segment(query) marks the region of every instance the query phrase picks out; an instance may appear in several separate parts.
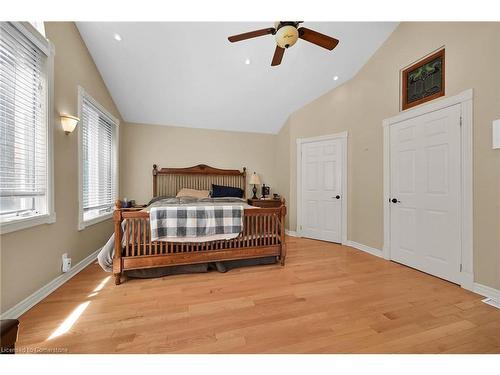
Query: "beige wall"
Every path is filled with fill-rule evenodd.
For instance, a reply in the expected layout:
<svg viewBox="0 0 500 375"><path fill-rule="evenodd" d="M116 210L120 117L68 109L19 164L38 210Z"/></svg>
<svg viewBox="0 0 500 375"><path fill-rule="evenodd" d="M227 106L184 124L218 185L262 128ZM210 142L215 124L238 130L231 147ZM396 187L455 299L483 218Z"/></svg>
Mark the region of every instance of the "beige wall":
<svg viewBox="0 0 500 375"><path fill-rule="evenodd" d="M381 249L383 244L383 149L382 121L399 113L399 69L442 46L446 46L446 95L451 96L470 88L474 88L474 265L476 281L495 288L500 288L500 150L491 150L491 122L500 117L500 75L498 71L500 64L500 23L402 23L354 78L342 86L330 92L292 114L278 136L279 152L277 159L284 159L282 167L288 169L279 180L281 187L289 175L288 190L285 185L282 190L291 202L289 212L289 229L296 230L296 138L324 135L349 130L348 173L349 196L348 209L348 238L359 243Z"/></svg>
<svg viewBox="0 0 500 375"><path fill-rule="evenodd" d="M152 196L152 165L156 164L160 167L187 167L199 164L206 164L214 167L228 169L241 169L246 166L248 174L256 172L260 175L262 182L274 187L276 182L274 170L275 166L274 135L238 132L219 131L157 125L131 124L125 123L121 128L121 154L120 177L122 197L133 199L137 202L148 202ZM252 196L249 192L250 188L248 185L247 196Z"/></svg>
<svg viewBox="0 0 500 375"><path fill-rule="evenodd" d="M7 234L1 236L1 312L5 311L61 274L61 254L67 252L75 264L103 245L113 230L111 221L93 225L82 231L77 231L78 215L78 156L77 131L66 136L61 128L58 114L64 112L77 115L77 85L81 86L116 117L120 116L97 69L82 40L77 29L73 23L45 23L47 36L55 45L54 129L54 167L56 224L43 225Z"/></svg>

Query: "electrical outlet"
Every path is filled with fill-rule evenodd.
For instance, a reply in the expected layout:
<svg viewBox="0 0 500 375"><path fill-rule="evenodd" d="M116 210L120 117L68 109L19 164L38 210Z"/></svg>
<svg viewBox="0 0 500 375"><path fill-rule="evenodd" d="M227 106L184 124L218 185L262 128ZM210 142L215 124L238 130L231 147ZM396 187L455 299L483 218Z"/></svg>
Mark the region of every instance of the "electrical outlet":
<svg viewBox="0 0 500 375"><path fill-rule="evenodd" d="M67 253L64 253L62 256L62 272L68 272L71 268L71 258L69 258Z"/></svg>

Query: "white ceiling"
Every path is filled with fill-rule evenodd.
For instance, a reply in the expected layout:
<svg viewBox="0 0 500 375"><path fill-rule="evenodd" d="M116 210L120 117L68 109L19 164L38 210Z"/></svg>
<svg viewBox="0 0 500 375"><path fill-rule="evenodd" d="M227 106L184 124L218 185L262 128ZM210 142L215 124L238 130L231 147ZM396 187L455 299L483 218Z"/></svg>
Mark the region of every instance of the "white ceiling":
<svg viewBox="0 0 500 375"><path fill-rule="evenodd" d="M128 122L268 133L277 133L291 113L354 76L396 27L397 23L366 22L358 23L323 22L319 23L305 22L305 26L341 40L336 49L329 51L299 39L296 45L286 50L281 66L270 67L275 45L274 36L270 35L236 43L228 43L227 36L272 26L272 22L261 23L187 22L78 22L77 26L124 120ZM113 38L116 32L123 38L119 43ZM248 65L244 64L247 57L252 62ZM340 77L336 82L334 76Z"/></svg>

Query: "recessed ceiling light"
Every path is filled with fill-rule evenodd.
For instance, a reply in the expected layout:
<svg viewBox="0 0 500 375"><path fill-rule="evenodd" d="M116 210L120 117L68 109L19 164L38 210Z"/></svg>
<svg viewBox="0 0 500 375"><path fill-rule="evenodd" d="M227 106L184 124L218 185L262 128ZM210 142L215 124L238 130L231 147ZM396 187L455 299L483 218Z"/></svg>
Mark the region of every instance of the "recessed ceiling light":
<svg viewBox="0 0 500 375"><path fill-rule="evenodd" d="M117 41L121 41L122 39L122 38L118 33L114 33L114 39Z"/></svg>
<svg viewBox="0 0 500 375"><path fill-rule="evenodd" d="M251 63L250 59L248 58L246 59L245 60L245 64L248 65Z"/></svg>
<svg viewBox="0 0 500 375"><path fill-rule="evenodd" d="M333 79L335 81L336 81L340 78L338 76L334 76Z"/></svg>

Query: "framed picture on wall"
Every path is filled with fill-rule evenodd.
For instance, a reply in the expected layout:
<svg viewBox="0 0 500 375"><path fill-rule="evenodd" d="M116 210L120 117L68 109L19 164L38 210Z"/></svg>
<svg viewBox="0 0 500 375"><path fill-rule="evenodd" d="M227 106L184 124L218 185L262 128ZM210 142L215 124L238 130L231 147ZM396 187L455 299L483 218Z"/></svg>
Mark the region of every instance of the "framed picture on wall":
<svg viewBox="0 0 500 375"><path fill-rule="evenodd" d="M420 60L402 71L402 110L404 110L429 101L445 95L445 49L443 48L438 51Z"/></svg>

